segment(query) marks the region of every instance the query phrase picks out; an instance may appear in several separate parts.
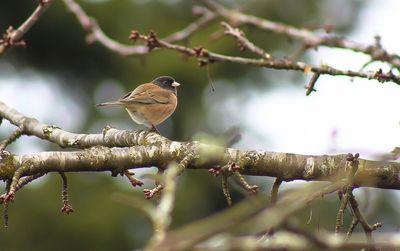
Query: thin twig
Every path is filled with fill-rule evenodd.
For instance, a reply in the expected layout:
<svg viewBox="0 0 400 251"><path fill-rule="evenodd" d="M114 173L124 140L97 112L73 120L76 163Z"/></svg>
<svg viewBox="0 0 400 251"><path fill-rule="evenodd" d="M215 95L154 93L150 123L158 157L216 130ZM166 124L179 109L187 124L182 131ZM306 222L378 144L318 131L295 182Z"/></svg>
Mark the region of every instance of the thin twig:
<svg viewBox="0 0 400 251"><path fill-rule="evenodd" d="M8 227L8 223L9 217L8 212L9 206L9 202L7 199L7 195L9 194L11 186L11 180L7 180L6 185L6 192L2 195L0 197L0 204L4 203L4 223L5 227ZM17 191L34 180L36 180L46 174L44 173L41 173L29 176L28 176L21 178L15 186L15 191Z"/></svg>
<svg viewBox="0 0 400 251"><path fill-rule="evenodd" d="M354 177L359 167L359 153L356 153L354 156L350 153L348 153L346 159L346 169L348 165L351 168L348 174L348 185L344 187L344 193L343 195L339 194L341 198L341 202L337 215L335 225L335 233L337 234L342 226L343 224L344 212L346 209L353 191L354 187Z"/></svg>
<svg viewBox="0 0 400 251"><path fill-rule="evenodd" d="M123 173L128 179L133 187L140 186L142 186L144 183L140 180L134 177L135 174L132 172L128 170L125 170Z"/></svg>
<svg viewBox="0 0 400 251"><path fill-rule="evenodd" d="M9 27L3 37L0 41L0 56L5 53L7 49L13 46L25 46L25 42L22 39L23 37L40 18L43 14L50 6L54 0L48 0L44 1L40 1L38 6L28 19L15 30L14 30L12 26Z"/></svg>
<svg viewBox="0 0 400 251"><path fill-rule="evenodd" d="M344 194L341 200L340 206L338 211L335 223L335 233L339 233L340 228L344 225L343 224L344 213L346 209L350 198L350 194L352 191L352 186L347 186Z"/></svg>
<svg viewBox="0 0 400 251"><path fill-rule="evenodd" d="M7 227L8 227L9 217L9 204L6 200L3 206L4 216L4 226ZM9 190L10 190L11 180L7 179L9 180L6 180L6 184L5 191L4 195L8 194ZM0 201L3 202L5 200L5 196L1 195L0 197Z"/></svg>
<svg viewBox="0 0 400 251"><path fill-rule="evenodd" d="M353 219L349 227L347 232L346 237L347 240L350 239L351 236L355 228L358 224L359 222L357 218L358 217L353 216Z"/></svg>
<svg viewBox="0 0 400 251"><path fill-rule="evenodd" d="M171 164L167 169L164 176L162 181L164 189L161 199L156 211L152 216L155 229L154 230L154 234L148 245L148 249L152 251L151 247L155 247L164 241L168 229L171 222L171 215L175 199L176 189L176 179L185 169L193 160L197 159L197 155L193 153L188 153L180 162L179 164Z"/></svg>
<svg viewBox="0 0 400 251"><path fill-rule="evenodd" d="M273 184L271 191L271 201L270 199L271 204L275 204L276 202L277 201L279 188L283 181L281 180L283 179L276 178Z"/></svg>
<svg viewBox="0 0 400 251"><path fill-rule="evenodd" d="M174 42L186 40L194 33L200 29L204 27L216 18L216 14L214 12L210 11L206 8L199 6L194 6L193 9L193 13L201 16L199 19L194 22L190 24L185 28L170 35L164 38L165 41L170 42Z"/></svg>
<svg viewBox="0 0 400 251"><path fill-rule="evenodd" d="M68 189L68 182L67 177L64 172L59 172L60 176L61 176L63 185L62 190L62 199L63 205L61 209L61 212L68 214L69 214L75 211L74 210L72 206L71 206L69 202Z"/></svg>
<svg viewBox="0 0 400 251"><path fill-rule="evenodd" d="M311 93L316 91L316 89L314 88L317 81L320 75L319 73L314 73L308 84L305 88L307 89L306 94L306 96L309 96Z"/></svg>
<svg viewBox="0 0 400 251"><path fill-rule="evenodd" d="M227 178L229 178L225 175L222 175L222 189L224 196L226 199L228 206L231 206L232 204L232 200L229 189L228 184Z"/></svg>
<svg viewBox="0 0 400 251"><path fill-rule="evenodd" d="M260 189L258 185L250 185L245 179L239 172L240 171L235 171L233 176L234 178L237 183L238 184L250 194L253 195L258 193Z"/></svg>
<svg viewBox="0 0 400 251"><path fill-rule="evenodd" d="M20 137L24 132L23 127L18 127L14 132L9 135L6 139L1 142L0 143L0 153L9 145Z"/></svg>
<svg viewBox="0 0 400 251"><path fill-rule="evenodd" d="M382 223L377 223L373 225L370 225L367 221L365 217L358 207L358 203L355 198L352 192L350 195L349 201L351 206L354 213L354 217L358 220L364 231L367 239L368 243L372 244L374 241L372 237L372 232L377 229L381 227L382 227Z"/></svg>
<svg viewBox="0 0 400 251"><path fill-rule="evenodd" d="M221 22L221 24L226 30L225 29L225 34L230 35L234 37L238 40L239 46L241 50L247 49L262 58L266 59L270 59L271 55L267 53L262 49L254 44L246 38L245 34L240 29L236 28L234 28L227 23L225 22Z"/></svg>

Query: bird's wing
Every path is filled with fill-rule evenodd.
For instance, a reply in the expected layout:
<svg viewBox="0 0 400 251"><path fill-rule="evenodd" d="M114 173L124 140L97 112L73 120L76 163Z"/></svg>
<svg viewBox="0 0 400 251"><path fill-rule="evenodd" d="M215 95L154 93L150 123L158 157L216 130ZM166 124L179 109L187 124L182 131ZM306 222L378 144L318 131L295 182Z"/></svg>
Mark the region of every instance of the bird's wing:
<svg viewBox="0 0 400 251"><path fill-rule="evenodd" d="M128 93L119 100L122 103L129 103L133 102L136 103L151 104L160 103L164 104L169 102L170 92L150 83L146 84L144 84L137 87L135 90Z"/></svg>

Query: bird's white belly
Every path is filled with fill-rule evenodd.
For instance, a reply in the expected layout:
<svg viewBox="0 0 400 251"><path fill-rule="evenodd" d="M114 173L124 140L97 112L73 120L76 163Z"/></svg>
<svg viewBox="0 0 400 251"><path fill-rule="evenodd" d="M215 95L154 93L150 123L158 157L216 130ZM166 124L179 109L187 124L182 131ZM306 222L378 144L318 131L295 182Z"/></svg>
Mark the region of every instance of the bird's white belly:
<svg viewBox="0 0 400 251"><path fill-rule="evenodd" d="M135 123L144 125L148 127L151 127L151 123L146 119L142 113L135 111L131 111L128 109L126 109L128 113L132 119Z"/></svg>

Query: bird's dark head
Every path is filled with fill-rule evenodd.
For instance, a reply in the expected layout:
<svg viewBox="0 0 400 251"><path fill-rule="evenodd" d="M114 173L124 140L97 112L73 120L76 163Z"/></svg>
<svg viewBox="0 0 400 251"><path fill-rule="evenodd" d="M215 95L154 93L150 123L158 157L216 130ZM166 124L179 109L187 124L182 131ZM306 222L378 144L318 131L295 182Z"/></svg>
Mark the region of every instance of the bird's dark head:
<svg viewBox="0 0 400 251"><path fill-rule="evenodd" d="M175 81L175 79L169 76L161 76L151 81L155 84L163 88L173 92L173 93L177 94L176 86L177 88L180 84L179 83Z"/></svg>

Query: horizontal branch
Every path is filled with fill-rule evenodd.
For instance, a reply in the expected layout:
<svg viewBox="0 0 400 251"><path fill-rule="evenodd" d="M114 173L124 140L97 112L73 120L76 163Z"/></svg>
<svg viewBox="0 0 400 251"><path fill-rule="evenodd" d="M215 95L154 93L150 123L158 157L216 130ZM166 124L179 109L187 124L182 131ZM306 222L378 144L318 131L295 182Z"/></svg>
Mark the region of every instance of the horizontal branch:
<svg viewBox="0 0 400 251"><path fill-rule="evenodd" d="M110 171L115 174L131 168L139 168L155 166L166 167L170 162L182 160L190 151L200 152L200 158L187 167L194 169L207 169L216 165L224 165L229 162L240 161L240 173L247 175L276 177L285 180L323 180L330 181L336 176L344 172L349 167L346 163L346 155L326 156L311 156L283 153L277 153L262 151L248 151L190 142L181 142L171 141L158 135L141 131L131 132L136 139L141 138L144 145L122 148L111 148L99 146L79 151L61 152L57 151L23 155L11 155L0 160L0 179L6 179L12 177L16 169L23 168L22 175L24 176L47 172L103 171ZM400 189L399 170L400 172L400 163L385 163L367 160L360 160L360 166L355 179L355 186L367 186L388 189ZM150 141L157 144L148 145Z"/></svg>
<svg viewBox="0 0 400 251"><path fill-rule="evenodd" d="M200 67L215 62L225 62L262 67L281 70L292 70L307 73L313 73L322 75L341 76L356 77L370 79L374 79L380 82L384 82L391 81L400 84L400 77L394 74L390 71L386 73L382 72L382 70L374 71L362 71L342 70L329 66L325 64L318 66L299 61L293 61L286 59L277 58L265 56L266 58L257 59L233 56L231 56L215 53L203 48L197 48L193 49L182 45L177 45L161 39L158 39L156 33L152 32L147 36L141 34L136 31L132 31L130 38L134 41L140 40L145 42L149 48L149 52L154 49L163 48L177 51L187 56L198 58Z"/></svg>
<svg viewBox="0 0 400 251"><path fill-rule="evenodd" d="M201 169L209 169L213 167L223 166L229 163L237 163L240 173L248 175L277 177L283 180L330 180L334 177L349 170L349 163L346 159L348 155L322 156L314 156L262 151L251 151L229 148L196 142L182 142L172 141L158 134L145 131L129 131L106 128L103 134L75 134L58 129L54 126L45 126L35 119L26 117L0 101L0 116L17 126L23 128L25 133L56 143L63 147L80 148L88 148L81 151L71 151L65 152L59 151L20 155L7 155L0 159L0 179L6 179L12 177L15 171L22 168L21 175L25 176L48 172L99 171L110 171L115 174L131 168L138 168L154 166L165 167L171 162L179 162L190 153L198 154L199 158L188 166L188 168ZM389 189L400 189L400 181L399 177L400 163L366 160L360 159L359 167L354 180L356 186L368 186ZM112 146L133 146L122 148L108 148Z"/></svg>

